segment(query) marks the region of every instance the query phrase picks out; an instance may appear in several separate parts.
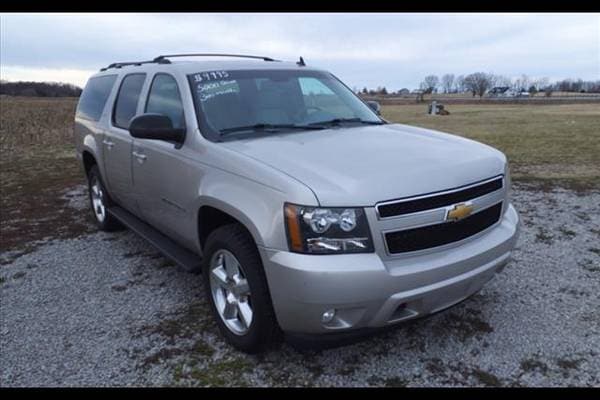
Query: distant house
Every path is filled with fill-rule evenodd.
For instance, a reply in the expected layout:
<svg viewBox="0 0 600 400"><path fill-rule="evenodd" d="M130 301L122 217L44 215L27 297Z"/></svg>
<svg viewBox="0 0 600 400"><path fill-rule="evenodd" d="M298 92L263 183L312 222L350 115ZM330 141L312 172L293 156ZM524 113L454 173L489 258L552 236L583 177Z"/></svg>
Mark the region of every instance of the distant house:
<svg viewBox="0 0 600 400"><path fill-rule="evenodd" d="M512 89L506 85L501 87L495 87L488 91L488 96L491 97L529 97L529 92L522 90L518 90Z"/></svg>
<svg viewBox="0 0 600 400"><path fill-rule="evenodd" d="M506 92L510 92L510 87L506 86L501 86L503 87L495 87L488 91L488 95L491 97L509 97L509 93Z"/></svg>
<svg viewBox="0 0 600 400"><path fill-rule="evenodd" d="M402 95L406 95L410 93L410 92L407 88L403 88L403 89L398 90L397 94Z"/></svg>

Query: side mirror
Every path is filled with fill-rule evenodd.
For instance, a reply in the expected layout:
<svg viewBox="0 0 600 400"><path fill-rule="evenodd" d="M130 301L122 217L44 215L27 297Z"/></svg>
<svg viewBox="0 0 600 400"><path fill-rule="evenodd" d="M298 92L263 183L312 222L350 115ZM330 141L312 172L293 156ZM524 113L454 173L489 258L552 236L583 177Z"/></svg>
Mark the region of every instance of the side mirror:
<svg viewBox="0 0 600 400"><path fill-rule="evenodd" d="M381 115L381 109L380 104L376 101L366 101L367 104L377 115Z"/></svg>
<svg viewBox="0 0 600 400"><path fill-rule="evenodd" d="M171 119L168 116L160 114L148 113L134 117L130 122L129 131L132 136L138 138L142 139L161 140L179 143L182 143L185 137L185 130L183 129L173 127Z"/></svg>

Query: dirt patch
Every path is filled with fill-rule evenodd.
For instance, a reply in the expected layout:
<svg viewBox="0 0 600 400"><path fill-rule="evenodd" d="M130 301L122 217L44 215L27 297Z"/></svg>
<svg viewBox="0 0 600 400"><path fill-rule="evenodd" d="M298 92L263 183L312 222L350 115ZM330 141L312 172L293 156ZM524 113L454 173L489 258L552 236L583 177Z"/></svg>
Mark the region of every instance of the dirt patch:
<svg viewBox="0 0 600 400"><path fill-rule="evenodd" d="M179 348L175 347L164 347L159 350L155 353L143 359L142 365L147 366L151 364L158 364L176 356L183 354L183 350Z"/></svg>
<svg viewBox="0 0 600 400"><path fill-rule="evenodd" d="M568 239L571 239L577 236L576 232L573 231L565 227L561 226L559 229L560 232L563 236L564 237Z"/></svg>
<svg viewBox="0 0 600 400"><path fill-rule="evenodd" d="M536 242L541 243L543 243L547 245L551 245L553 242L554 236L548 233L547 229L542 227L538 227L538 231L536 234Z"/></svg>
<svg viewBox="0 0 600 400"><path fill-rule="evenodd" d="M546 363L541 361L536 358L528 358L521 361L520 367L523 371L527 373L538 372L544 375L546 375L549 369Z"/></svg>
<svg viewBox="0 0 600 400"><path fill-rule="evenodd" d="M463 343L472 338L481 336L490 333L494 331L493 327L486 321L482 317L482 312L478 309L469 308L461 315L459 315L454 312L449 312L445 318L445 324L439 325L439 329L436 330L436 334L440 336L449 336L451 335Z"/></svg>
<svg viewBox="0 0 600 400"><path fill-rule="evenodd" d="M158 325L144 326L135 335L157 334L165 337L168 345L173 345L182 339L192 339L194 335L207 329L216 330L216 325L212 320L207 304L203 301L198 301L185 307L173 316L165 317Z"/></svg>
<svg viewBox="0 0 600 400"><path fill-rule="evenodd" d="M493 387L497 387L502 386L501 381L495 375L480 369L473 369L471 372L474 377L483 385Z"/></svg>
<svg viewBox="0 0 600 400"><path fill-rule="evenodd" d="M581 359L557 359L557 364L561 369L566 370L576 370L579 366L582 361L584 360Z"/></svg>
<svg viewBox="0 0 600 400"><path fill-rule="evenodd" d="M34 249L39 241L45 241L49 239L77 237L85 233L92 232L95 228L86 202L85 183L84 175L73 153L68 148L54 151L41 151L34 155L0 161L0 172L2 196L0 201L2 212L0 218L0 228L2 232L2 241L0 241L0 252L11 252L13 259ZM72 206L83 201L86 206Z"/></svg>
<svg viewBox="0 0 600 400"><path fill-rule="evenodd" d="M214 387L230 386L237 387L241 387L248 386L248 382L244 378L244 374L252 371L252 366L248 361L243 358L232 358L213 363L203 367L192 367L187 374L182 371L178 373L179 380L189 379L193 386Z"/></svg>

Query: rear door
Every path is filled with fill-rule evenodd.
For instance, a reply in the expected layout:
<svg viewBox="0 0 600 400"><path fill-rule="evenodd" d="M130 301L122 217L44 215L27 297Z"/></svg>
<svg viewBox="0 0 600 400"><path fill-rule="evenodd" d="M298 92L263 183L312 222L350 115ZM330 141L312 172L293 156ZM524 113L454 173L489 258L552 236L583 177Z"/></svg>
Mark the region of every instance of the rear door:
<svg viewBox="0 0 600 400"><path fill-rule="evenodd" d="M108 130L105 134L103 142L103 150L107 183L112 197L123 207L135 214L139 214L133 189L132 168L132 154L133 139L128 130L130 120L136 115L141 91L146 78L146 73L134 73L123 76L113 107Z"/></svg>

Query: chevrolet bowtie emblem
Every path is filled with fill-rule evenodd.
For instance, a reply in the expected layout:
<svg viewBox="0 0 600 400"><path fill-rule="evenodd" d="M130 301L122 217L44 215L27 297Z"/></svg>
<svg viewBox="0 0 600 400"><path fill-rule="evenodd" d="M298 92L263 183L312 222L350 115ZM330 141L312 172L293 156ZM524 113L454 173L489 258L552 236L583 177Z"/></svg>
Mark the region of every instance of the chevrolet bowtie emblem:
<svg viewBox="0 0 600 400"><path fill-rule="evenodd" d="M456 205L448 211L446 216L446 220L450 220L455 221L462 219L470 215L473 210L473 206L469 204L462 203Z"/></svg>

